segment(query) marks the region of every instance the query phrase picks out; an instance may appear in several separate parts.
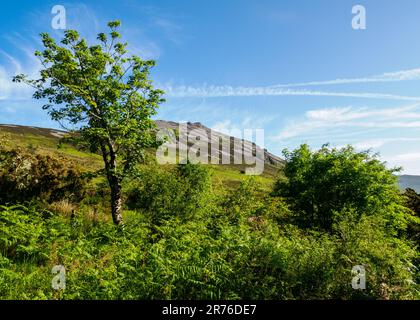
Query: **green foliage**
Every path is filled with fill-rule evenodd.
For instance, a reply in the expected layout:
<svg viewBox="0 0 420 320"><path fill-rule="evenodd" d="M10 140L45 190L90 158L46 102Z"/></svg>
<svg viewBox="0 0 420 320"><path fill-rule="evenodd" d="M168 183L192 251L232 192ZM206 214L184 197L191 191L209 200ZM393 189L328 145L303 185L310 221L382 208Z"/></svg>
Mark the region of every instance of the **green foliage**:
<svg viewBox="0 0 420 320"><path fill-rule="evenodd" d="M305 232L292 225L279 226L272 222L262 229L254 229L244 218L236 225L222 219L217 219L209 214L183 221L176 217L169 218L158 226L144 221L137 215L127 219L124 230L115 228L104 222L94 223L81 216L68 220L55 215L45 219L31 209L12 207L2 209L2 229L16 234L12 242L1 242L0 277L0 297L20 299L36 298L47 299L59 298L64 299L333 299L375 298L380 299L397 298L412 299L419 298L417 286L413 283L414 267L410 261L415 254L414 250L403 242L384 234L379 221L369 217L357 223L341 221L336 228L337 235L333 237L325 233ZM351 268L357 264L365 265L368 274L367 290L363 291L351 289ZM58 292L51 288L51 267L57 264L65 265L66 271L66 290ZM216 224L220 232L214 233L212 228Z"/></svg>
<svg viewBox="0 0 420 320"><path fill-rule="evenodd" d="M406 203L407 207L411 209L412 211L416 213L416 215L420 217L420 194L417 194L414 189L408 188L407 188L404 193L404 195L406 198Z"/></svg>
<svg viewBox="0 0 420 320"><path fill-rule="evenodd" d="M131 209L141 210L149 216L154 223L158 224L162 221L175 216L185 220L190 218L200 213L202 209L208 204L209 194L211 187L211 172L205 166L191 164L181 164L176 167L169 170L154 165L142 166L137 173L137 178L133 181L129 191L127 193L127 206Z"/></svg>
<svg viewBox="0 0 420 320"><path fill-rule="evenodd" d="M344 202L341 208L334 202L334 217L330 229L320 228L318 222L309 227L295 218L301 214L293 204L303 199L300 193L284 198L267 194L265 186L253 178L245 180L236 189L216 190L211 185L211 173L206 166L189 164L166 167L148 163L138 166L137 178L133 178L126 187L127 193L124 228L116 228L103 217L104 199L110 197L109 192L101 179L88 189L83 200L72 203L66 200L53 206L41 202L0 207L0 299L420 299L418 263L419 253L413 242L402 232L395 233L388 218L402 209L399 202L384 201L385 205L367 206L376 212L364 212L352 202L349 206L343 197L333 198ZM51 269L56 265L64 265L66 272L66 290L53 290ZM367 277L366 290L352 289L352 268L357 265L364 265ZM34 172L40 172L39 180L51 172L36 168L44 166L43 162L32 162ZM302 181L302 170L290 171L289 181ZM347 159L334 161L336 172L348 167ZM343 182L331 178L326 180L334 191ZM3 169L12 165L5 153L1 153ZM416 203L417 195L410 192L407 198L408 203ZM30 159L36 159L38 150L33 153L22 152ZM326 172L321 170L321 177L311 176L317 185ZM313 195L317 195L309 183L304 185ZM366 172L361 167L355 172ZM7 174L0 179L11 179Z"/></svg>
<svg viewBox="0 0 420 320"><path fill-rule="evenodd" d="M413 290L406 290L414 284L415 276L418 271L414 263L418 253L412 243L392 236L387 231L387 222L379 216L368 216L366 215L356 222L349 219L340 221L335 227L335 231L337 235L337 253L336 260L337 268L336 272L340 278L336 281L342 281L351 266L358 265L364 265L367 277L366 282L367 287L365 291L355 291L348 287L341 288L336 294L340 296L348 296L358 298L369 298L374 297L382 299L415 299L419 292L413 285ZM351 217L351 214L347 214L346 217Z"/></svg>
<svg viewBox="0 0 420 320"><path fill-rule="evenodd" d="M374 156L367 152L355 152L353 148L349 146L340 150L326 146L317 151L312 152L307 145L303 145L298 149L292 152L284 151L286 162L284 170L285 178L277 181L273 194L285 198L295 212L296 221L301 226L311 228L315 227L331 231L334 223L339 221L342 217L341 210L346 209L353 214L356 221L366 214L370 215L381 214L385 215L390 227L403 230L410 218L408 210L403 206L403 200L398 190L397 179L393 174L396 170L387 168Z"/></svg>
<svg viewBox="0 0 420 320"><path fill-rule="evenodd" d="M23 75L16 76L14 80L18 82L23 81L35 87L34 97L38 99L48 99L49 103L45 105L44 109L48 110L54 120L63 121L82 125L81 133L83 138L91 143L92 148L100 147L101 142L112 143L114 148L121 149L121 153L126 160L139 157L139 152L153 143L148 130L153 127L153 123L150 119L159 103L163 101L160 97L163 92L152 88L151 82L148 78L151 68L155 65L154 61L142 59L136 56L126 57L126 43L116 41L120 36L117 29L120 25L119 21L109 22L111 40L103 33L98 35L99 44L88 46L85 40L81 38L76 30L66 30L60 46L46 33L41 34L42 41L45 48L43 52L34 53L39 57L44 68L40 73L42 78L30 80ZM131 166L131 162L126 162L127 166Z"/></svg>
<svg viewBox="0 0 420 320"><path fill-rule="evenodd" d="M408 227L408 231L409 237L413 239L420 247L420 195L416 193L413 189L409 188L405 190L404 195L406 200L406 204L408 208L412 210L415 214L415 218L411 220L409 225Z"/></svg>
<svg viewBox="0 0 420 320"><path fill-rule="evenodd" d="M120 35L118 31L119 21L108 22L109 36L101 32L97 38L100 43L89 46L85 39L81 38L76 30L66 30L60 44L46 33L41 34L44 51L35 53L43 66L39 79L29 79L24 75L16 75L13 81L26 83L35 88L34 98L49 101L42 108L48 111L52 119L60 122L73 124L79 127L80 139L89 145L91 151L100 151L103 157L106 174L111 191L111 206L114 223L122 224L121 207L121 186L123 178L143 159L146 148L158 146L153 134L154 123L151 119L159 105L165 100L161 98L163 91L153 88L149 70L156 64L151 60L143 60L137 56L127 56L127 43L119 41Z"/></svg>
<svg viewBox="0 0 420 320"><path fill-rule="evenodd" d="M37 261L48 256L39 244L43 239L44 226L42 218L40 214L32 208L32 209L17 205L17 206L8 207L0 206L0 228L1 232L0 239L0 252L4 260L5 259L10 259L16 261L25 261L30 260Z"/></svg>

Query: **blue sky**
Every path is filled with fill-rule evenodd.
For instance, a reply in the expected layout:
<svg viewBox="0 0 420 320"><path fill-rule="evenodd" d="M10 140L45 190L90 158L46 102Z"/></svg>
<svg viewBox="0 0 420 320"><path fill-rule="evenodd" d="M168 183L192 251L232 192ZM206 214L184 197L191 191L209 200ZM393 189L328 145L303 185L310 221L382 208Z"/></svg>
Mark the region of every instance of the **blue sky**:
<svg viewBox="0 0 420 320"><path fill-rule="evenodd" d="M157 59L157 65L152 75L156 85L166 89L167 102L162 105L157 118L178 121L199 121L208 126L226 132L235 129L265 129L265 146L274 153L280 154L283 148L294 148L305 142L316 148L327 142L334 146L353 144L361 150L371 148L392 166L403 166L406 174L420 174L420 0L391 1L306 0L280 1L229 0L103 1L3 1L0 6L0 122L48 127L58 127L41 108L42 102L31 100L31 89L11 83L10 78L18 72L35 76L40 66L32 54L40 45L38 34L45 31L59 38L63 32L51 28L51 8L58 3L66 8L67 28L77 29L89 40L94 41L97 33L105 30L106 21L121 19L123 36L130 44L130 51L143 57ZM367 24L366 30L352 30L352 7L357 4L365 5Z"/></svg>

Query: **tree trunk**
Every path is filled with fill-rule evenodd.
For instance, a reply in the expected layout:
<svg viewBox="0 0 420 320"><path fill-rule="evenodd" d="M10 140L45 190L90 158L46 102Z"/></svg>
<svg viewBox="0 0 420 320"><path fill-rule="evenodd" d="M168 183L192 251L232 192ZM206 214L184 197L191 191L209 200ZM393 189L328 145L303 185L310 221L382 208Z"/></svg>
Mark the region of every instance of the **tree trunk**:
<svg viewBox="0 0 420 320"><path fill-rule="evenodd" d="M122 212L121 214L122 208L121 186L121 185L116 177L111 177L109 182L111 191L111 211L114 224L119 225L123 223Z"/></svg>
<svg viewBox="0 0 420 320"><path fill-rule="evenodd" d="M108 152L104 143L101 146L105 167L107 178L111 192L111 211L112 217L114 224L119 225L123 224L122 209L122 189L121 182L119 178L116 173L117 161L117 157L112 144L109 144L109 150Z"/></svg>

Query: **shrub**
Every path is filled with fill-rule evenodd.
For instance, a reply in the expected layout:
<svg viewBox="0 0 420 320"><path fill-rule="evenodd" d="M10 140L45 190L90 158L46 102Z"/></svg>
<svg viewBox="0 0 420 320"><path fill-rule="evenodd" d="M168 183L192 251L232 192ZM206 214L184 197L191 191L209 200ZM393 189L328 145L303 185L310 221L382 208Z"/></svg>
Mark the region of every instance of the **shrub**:
<svg viewBox="0 0 420 320"><path fill-rule="evenodd" d="M67 160L58 158L54 156L31 152L28 152L21 148L16 148L8 149L0 147L0 203L12 203L29 201L33 199L41 199L45 201L57 201L66 198L70 198L74 200L79 200L83 197L86 181L82 174L76 165Z"/></svg>
<svg viewBox="0 0 420 320"><path fill-rule="evenodd" d="M303 145L298 149L292 152L284 151L286 162L284 169L285 179L278 179L272 195L284 197L295 213L295 220L300 226L308 228L320 228L331 232L333 223L341 219L340 213L344 209L354 209L346 212L352 212L356 220L365 214L385 214L389 224L394 228L403 230L406 226L409 213L405 208L397 184L397 179L393 174L396 170L388 168L368 152L355 152L351 146L340 149L330 148L323 146L320 150L312 152L307 145Z"/></svg>
<svg viewBox="0 0 420 320"><path fill-rule="evenodd" d="M386 220L379 216L364 215L360 221L343 220L334 226L335 231L337 235L335 260L337 265L335 269L335 278L338 283L344 283L343 279L348 279L349 271L354 265L364 265L366 272L366 290L354 290L349 286L340 285L335 288L335 296L339 297L356 298L397 299L415 299L419 297L415 282L417 268L413 263L418 255L415 248L411 242L396 238L386 232Z"/></svg>
<svg viewBox="0 0 420 320"><path fill-rule="evenodd" d="M152 165L142 167L139 171L137 178L132 184L128 192L127 199L127 206L131 209L136 209L141 210L149 216L152 222L158 224L167 219L176 216L184 220L189 219L195 215L199 214L206 205L211 193L211 189L210 172L203 166L190 164L186 164L170 169Z"/></svg>
<svg viewBox="0 0 420 320"><path fill-rule="evenodd" d="M412 220L408 227L408 233L410 237L411 238L416 241L419 246L420 244L420 195L416 193L413 189L408 188L404 193L404 194L406 201L406 206L410 209L415 213L415 219L412 219Z"/></svg>
<svg viewBox="0 0 420 320"><path fill-rule="evenodd" d="M29 260L40 261L47 257L43 241L44 239L45 226L42 218L40 214L32 208L28 208L24 206L17 205L10 207L0 206L0 252L3 257L15 261L25 261Z"/></svg>
<svg viewBox="0 0 420 320"><path fill-rule="evenodd" d="M375 214L361 212L359 207L332 212L334 218L329 229L303 226L296 222L292 199L268 195L255 179L246 179L235 191L213 193L210 182L210 173L205 167L188 164L183 166L169 167L142 165L138 178L131 181L127 203L134 211L126 211L124 228L118 228L98 216L96 209L101 207L100 198L107 194L93 195L75 208L65 200L56 202L48 207L55 213L46 212L41 206L0 206L0 299L416 299L420 298L416 275L416 261L418 254L414 244L390 231L388 218L401 210L398 202L381 207L377 205ZM56 291L51 288L51 267L62 264L66 270L66 290ZM353 276L351 270L356 265L364 265L367 277L366 290L354 290L351 285ZM75 214L67 215L75 209Z"/></svg>
<svg viewBox="0 0 420 320"><path fill-rule="evenodd" d="M328 233L303 230L294 225L279 225L268 219L265 228L257 229L241 217L235 225L221 216L205 215L185 221L177 217L171 217L157 225L144 221L137 215L127 220L124 229L116 228L109 222L92 223L84 217L76 215L72 220L59 215L44 218L36 210L19 207L2 207L0 228L5 231L0 244L0 297L18 299L236 299L373 299L418 298L417 286L413 281L414 267L411 262L416 253L409 244L384 233L383 222L372 216L366 216L359 222L341 220L334 228L334 236ZM367 272L367 291L352 290L351 283L352 277L351 270L354 265L365 265ZM58 264L66 267L66 291L54 291L51 287L51 267ZM215 233L209 225L217 226L219 232Z"/></svg>

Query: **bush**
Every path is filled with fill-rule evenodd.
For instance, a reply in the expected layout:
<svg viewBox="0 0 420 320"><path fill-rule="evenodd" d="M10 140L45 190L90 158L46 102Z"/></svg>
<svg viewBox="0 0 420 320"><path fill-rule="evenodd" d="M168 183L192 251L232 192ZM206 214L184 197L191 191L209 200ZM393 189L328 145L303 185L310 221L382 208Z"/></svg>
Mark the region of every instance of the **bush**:
<svg viewBox="0 0 420 320"><path fill-rule="evenodd" d="M406 206L410 209L415 213L415 219L412 219L412 220L408 227L408 233L410 238L416 241L419 246L420 246L420 195L416 193L413 189L407 188L404 194L406 201Z"/></svg>
<svg viewBox="0 0 420 320"><path fill-rule="evenodd" d="M207 200L211 197L211 188L210 173L208 169L203 166L192 164L186 164L175 167L169 170L161 167L152 165L144 166L140 169L137 177L131 185L127 194L127 206L131 209L137 209L142 211L148 215L153 223L159 224L163 221L175 216L185 220L189 219L196 215L200 214L203 208L208 204Z"/></svg>
<svg viewBox="0 0 420 320"><path fill-rule="evenodd" d="M404 203L399 191L394 169L388 169L378 160L368 152L357 152L350 146L339 150L325 146L318 151L312 152L307 145L303 145L298 149L292 152L284 151L286 162L284 170L285 179L278 179L272 195L284 197L295 213L295 221L301 226L307 228L320 228L331 232L333 224L342 218L343 209L349 209L344 212L352 212L356 221L366 214L370 215L385 214L391 228L404 230L410 217L409 211L404 207Z"/></svg>
<svg viewBox="0 0 420 320"><path fill-rule="evenodd" d="M0 207L0 299L420 299L417 268L418 254L413 243L392 231L389 218L401 212L400 202L387 203L383 206L375 205L376 212L363 212L349 200L350 206L332 206L333 219L329 228L321 228L318 220L311 228L295 218L302 212L293 210L295 202L302 201L305 190L301 189L294 199L292 194L285 198L268 195L255 179L246 179L236 190L214 193L211 187L210 173L206 167L188 164L174 167L143 165L129 187L127 204L133 211L126 210L124 228L117 228L109 222L96 217L96 206L100 207L100 198L107 194L92 195L76 208L63 199L48 206L52 213L44 209L42 203L25 207L20 205ZM51 288L51 268L56 265L64 265L66 272L66 289L56 291ZM357 265L364 265L367 277L366 290L352 289L352 268ZM331 178L326 180L334 191L338 189L333 183L342 183ZM290 174L289 181L308 182ZM314 183L320 185L321 177L313 176ZM339 167L341 161L333 161ZM314 196L316 190L309 189ZM92 217L87 213L92 210Z"/></svg>
<svg viewBox="0 0 420 320"><path fill-rule="evenodd" d="M137 215L126 221L124 229L116 228L110 223L100 221L93 224L81 215L70 219L56 215L44 216L35 209L20 207L2 207L0 228L5 231L0 244L0 298L25 299L242 299L372 299L419 298L413 279L415 269L411 262L416 253L408 243L386 235L383 224L377 217L367 216L359 222L341 220L334 228L334 236L326 233L303 230L293 225L279 225L268 219L264 228L254 228L243 216L234 224L220 216L205 215L185 221L177 217L169 218L158 225L144 221ZM363 291L351 289L351 270L354 265L365 265L367 272L367 290ZM51 288L51 268L58 264L66 267L66 290L57 292ZM217 226L219 232L215 232L210 226Z"/></svg>
<svg viewBox="0 0 420 320"><path fill-rule="evenodd" d="M342 282L344 277L348 278L348 270L355 265L363 265L366 270L366 291L354 290L350 287L342 286L336 290L335 295L339 297L360 298L393 299L415 299L419 297L414 280L417 272L417 268L413 263L418 255L418 253L412 243L407 241L396 238L386 232L386 220L378 216L365 215L357 222L347 220L343 220L334 227L337 235L337 253L335 259L337 261L336 276L338 282Z"/></svg>
<svg viewBox="0 0 420 320"><path fill-rule="evenodd" d="M33 199L41 199L45 201L57 201L64 198L71 199L75 201L81 200L83 196L86 182L77 166L69 161L54 156L31 152L26 151L21 148L16 148L8 149L0 147L0 203L13 203L29 201Z"/></svg>
<svg viewBox="0 0 420 320"><path fill-rule="evenodd" d="M3 258L10 259L14 261L26 261L30 260L38 262L46 258L47 256L44 245L45 226L41 215L33 209L29 209L26 207L17 205L10 207L0 206L0 252Z"/></svg>

